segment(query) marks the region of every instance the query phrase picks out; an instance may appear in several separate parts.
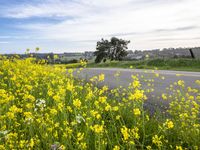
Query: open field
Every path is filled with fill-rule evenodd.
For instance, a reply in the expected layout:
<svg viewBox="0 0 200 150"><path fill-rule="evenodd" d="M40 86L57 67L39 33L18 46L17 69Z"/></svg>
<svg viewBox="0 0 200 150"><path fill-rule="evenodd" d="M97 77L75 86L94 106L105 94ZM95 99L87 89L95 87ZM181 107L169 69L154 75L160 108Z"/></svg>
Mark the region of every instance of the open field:
<svg viewBox="0 0 200 150"><path fill-rule="evenodd" d="M105 63L96 64L94 63L90 63L89 62L88 67L92 67L96 68L97 67L101 67L106 68L104 67L115 68L127 68L144 69L155 69L155 68L159 70L170 70L187 71L200 71L200 60L190 59L154 59L152 60L147 60L129 61L113 61L111 62L109 61Z"/></svg>
<svg viewBox="0 0 200 150"><path fill-rule="evenodd" d="M154 75L156 78L150 80L139 74L132 75L128 88L118 87L109 90L108 86L96 87L103 82L106 78L102 71L90 78L88 83L83 80L79 80L73 76L74 69L67 69L61 65L57 66L46 65L44 61L36 62L34 58L30 58L23 60L19 60L16 58L9 60L4 57L0 57L0 149L51 149L55 150L74 149L83 149L96 150L112 149L116 150L123 149L170 149L174 150L191 149L198 150L200 146L200 122L199 118L200 104L200 80L195 80L193 85L188 86L184 80L180 79L176 82L171 84L168 90L161 92L161 101L169 101L169 106L165 113L157 112L153 114L144 109L144 105L148 100L146 96L154 91L154 83L156 79L165 79L155 71ZM119 75L117 72L111 80L117 81ZM143 88L144 81L148 83L148 88ZM82 68L75 70L81 75Z"/></svg>

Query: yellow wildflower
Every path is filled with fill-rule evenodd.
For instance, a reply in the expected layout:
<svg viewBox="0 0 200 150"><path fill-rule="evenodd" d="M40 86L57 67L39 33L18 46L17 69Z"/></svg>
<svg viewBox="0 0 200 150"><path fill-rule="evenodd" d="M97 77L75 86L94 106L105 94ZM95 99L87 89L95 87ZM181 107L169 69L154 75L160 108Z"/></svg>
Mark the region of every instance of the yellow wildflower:
<svg viewBox="0 0 200 150"><path fill-rule="evenodd" d="M119 107L118 106L114 106L113 109L113 111L118 111L119 109Z"/></svg>
<svg viewBox="0 0 200 150"><path fill-rule="evenodd" d="M134 115L138 116L141 115L141 112L139 108L135 108L134 110L133 108Z"/></svg>
<svg viewBox="0 0 200 150"><path fill-rule="evenodd" d="M57 114L57 110L55 109L50 109L50 113L53 115L56 115Z"/></svg>
<svg viewBox="0 0 200 150"><path fill-rule="evenodd" d="M103 125L101 125L95 124L95 125L90 127L92 131L93 130L95 133L99 133L98 134L103 132Z"/></svg>
<svg viewBox="0 0 200 150"><path fill-rule="evenodd" d="M162 140L161 142L162 136L158 137L158 135L156 135L152 137L152 142L159 147L163 146L162 145Z"/></svg>
<svg viewBox="0 0 200 150"><path fill-rule="evenodd" d="M151 146L147 146L146 149L148 150L152 150L152 147Z"/></svg>
<svg viewBox="0 0 200 150"><path fill-rule="evenodd" d="M163 100L167 100L167 98L166 94L162 94L162 98Z"/></svg>
<svg viewBox="0 0 200 150"><path fill-rule="evenodd" d="M98 78L99 81L104 81L105 75L104 74L100 74Z"/></svg>
<svg viewBox="0 0 200 150"><path fill-rule="evenodd" d="M129 134L129 129L125 126L124 125L121 129L121 132L123 136L123 140L125 141L129 139L130 135Z"/></svg>
<svg viewBox="0 0 200 150"><path fill-rule="evenodd" d="M183 80L179 80L177 83L178 85L183 87L185 83Z"/></svg>
<svg viewBox="0 0 200 150"><path fill-rule="evenodd" d="M34 145L34 139L33 141L32 137L29 144L32 149Z"/></svg>
<svg viewBox="0 0 200 150"><path fill-rule="evenodd" d="M77 141L79 141L83 140L84 136L84 133L79 133L81 132L77 133Z"/></svg>
<svg viewBox="0 0 200 150"><path fill-rule="evenodd" d="M167 119L165 123L163 124L169 129L170 129L174 127L174 125L172 121L168 119Z"/></svg>
<svg viewBox="0 0 200 150"><path fill-rule="evenodd" d="M176 150L183 150L182 147L183 146L176 146Z"/></svg>
<svg viewBox="0 0 200 150"><path fill-rule="evenodd" d="M106 111L108 111L112 108L111 107L108 103L105 108Z"/></svg>
<svg viewBox="0 0 200 150"><path fill-rule="evenodd" d="M81 101L79 99L75 99L74 101L73 99L73 105L78 108L80 108L81 104Z"/></svg>
<svg viewBox="0 0 200 150"><path fill-rule="evenodd" d="M116 118L116 120L119 120L120 119L120 115L117 115Z"/></svg>
<svg viewBox="0 0 200 150"><path fill-rule="evenodd" d="M120 150L120 147L116 145L115 145L113 149L114 150Z"/></svg>

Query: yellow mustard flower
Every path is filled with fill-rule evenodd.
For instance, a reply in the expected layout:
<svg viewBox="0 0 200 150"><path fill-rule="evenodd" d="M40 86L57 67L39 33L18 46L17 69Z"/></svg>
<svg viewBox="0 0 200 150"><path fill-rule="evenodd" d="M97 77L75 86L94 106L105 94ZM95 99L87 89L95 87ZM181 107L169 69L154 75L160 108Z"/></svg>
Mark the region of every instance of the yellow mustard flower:
<svg viewBox="0 0 200 150"><path fill-rule="evenodd" d="M141 115L141 112L139 108L137 108L133 109L133 111L134 115L138 116Z"/></svg>
<svg viewBox="0 0 200 150"><path fill-rule="evenodd" d="M73 99L73 105L78 108L80 108L81 104L81 101L79 99L75 99L74 101Z"/></svg>

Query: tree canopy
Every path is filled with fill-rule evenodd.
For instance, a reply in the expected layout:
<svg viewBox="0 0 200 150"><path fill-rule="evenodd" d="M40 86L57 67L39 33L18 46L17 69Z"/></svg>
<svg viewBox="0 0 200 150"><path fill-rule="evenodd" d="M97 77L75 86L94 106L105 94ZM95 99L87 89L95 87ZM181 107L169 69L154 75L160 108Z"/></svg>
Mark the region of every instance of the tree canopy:
<svg viewBox="0 0 200 150"><path fill-rule="evenodd" d="M119 39L115 37L112 37L110 40L110 41L102 39L100 39L102 40L97 42L96 50L94 54L96 57L95 61L96 63L100 63L103 59L104 62L108 59L112 60L110 61L116 60L120 60L118 61L123 60L121 59L127 55L127 51L125 51L129 48L127 46L130 42L131 41L122 40L124 39Z"/></svg>

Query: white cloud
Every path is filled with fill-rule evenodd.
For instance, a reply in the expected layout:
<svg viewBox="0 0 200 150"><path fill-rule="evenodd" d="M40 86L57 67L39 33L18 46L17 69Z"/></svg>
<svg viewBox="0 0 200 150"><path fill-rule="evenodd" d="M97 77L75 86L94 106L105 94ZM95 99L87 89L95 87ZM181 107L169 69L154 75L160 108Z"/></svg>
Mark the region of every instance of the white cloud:
<svg viewBox="0 0 200 150"><path fill-rule="evenodd" d="M199 23L200 25L200 12L199 8L200 4L200 0L157 0L153 1L149 0L76 0L72 1L56 0L47 0L42 3L34 4L27 4L16 6L6 11L5 12L4 16L12 18L24 18L39 17L58 18L62 18L62 21L57 23L33 23L16 25L19 28L30 30L36 34L38 40L54 40L59 43L59 40L62 44L65 41L70 42L78 41L70 47L75 49L81 46L84 48L91 48L95 49L95 44L94 40L98 40L103 37L108 39L112 35L118 34L118 36L132 41L129 47L138 49L149 48L156 48L169 47L198 45L199 44L195 38L199 36L200 32ZM173 40L165 40L167 39L171 39ZM173 39L179 39L177 41Z"/></svg>
<svg viewBox="0 0 200 150"><path fill-rule="evenodd" d="M0 44L6 44L10 42L7 41L0 41Z"/></svg>
<svg viewBox="0 0 200 150"><path fill-rule="evenodd" d="M29 3L19 5L16 7L11 8L13 9L8 9L5 14L5 17L18 18L40 17L62 17L71 16L75 17L80 16L84 13L85 13L92 9L93 8L87 7L87 8L80 4L81 3L76 3L68 1L62 2L64 1L58 0L53 0L55 1L49 0L45 0L47 1L43 1L40 3L33 4Z"/></svg>
<svg viewBox="0 0 200 150"><path fill-rule="evenodd" d="M6 39L12 37L10 36L0 36L0 39Z"/></svg>

